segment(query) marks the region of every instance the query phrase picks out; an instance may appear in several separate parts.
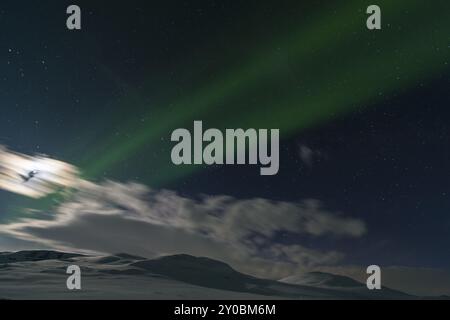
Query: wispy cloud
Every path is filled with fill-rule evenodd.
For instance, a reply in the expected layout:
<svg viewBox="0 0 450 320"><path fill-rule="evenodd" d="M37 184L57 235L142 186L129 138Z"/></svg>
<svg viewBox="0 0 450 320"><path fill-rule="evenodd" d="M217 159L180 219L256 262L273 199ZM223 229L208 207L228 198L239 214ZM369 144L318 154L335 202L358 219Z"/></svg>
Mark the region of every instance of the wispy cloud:
<svg viewBox="0 0 450 320"><path fill-rule="evenodd" d="M306 145L302 144L298 147L299 156L303 164L304 164L309 168L313 167L315 163L323 160L327 157L326 156L322 151L316 150Z"/></svg>
<svg viewBox="0 0 450 320"><path fill-rule="evenodd" d="M23 240L60 250L105 252L110 253L125 252L147 256L182 253L215 258L229 263L239 270L256 275L275 278L288 275L301 268L309 268L319 265L334 264L342 258L343 254L335 251L323 251L306 247L299 242L292 241L287 244L277 238L278 233L288 233L292 235L316 237L331 235L335 237L359 237L365 234L367 226L360 220L326 211L318 200L308 200L297 202L277 202L262 198L246 199L238 199L227 196L203 196L198 199L184 197L172 191L164 190L153 190L141 184L106 181L101 184L84 182L71 199L56 208L53 218L49 220L25 219L8 224L0 225L0 233Z"/></svg>

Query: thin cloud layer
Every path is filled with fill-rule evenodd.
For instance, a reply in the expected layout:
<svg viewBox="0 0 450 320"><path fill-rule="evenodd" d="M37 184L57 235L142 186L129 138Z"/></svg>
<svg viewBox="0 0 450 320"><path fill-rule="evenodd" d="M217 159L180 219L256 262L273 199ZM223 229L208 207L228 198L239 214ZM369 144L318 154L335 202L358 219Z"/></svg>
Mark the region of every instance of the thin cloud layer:
<svg viewBox="0 0 450 320"><path fill-rule="evenodd" d="M365 224L360 220L346 217L326 211L317 200L308 200L297 203L289 202L276 202L261 198L249 199L238 199L227 196L203 196L197 199L188 198L167 190L153 190L141 184L133 183L124 184L108 181L101 184L85 182L71 200L57 207L52 220L23 219L10 224L0 225L0 233L23 240L40 243L44 246L61 250L102 252L109 253L125 252L149 257L167 254L185 253L200 256L205 256L225 261L241 271L260 276L276 278L289 275L300 269L337 263L344 255L339 252L314 250L294 241L287 242L282 240L282 235L288 234L294 239L298 236L320 237L325 236L354 238L363 236L366 231Z"/></svg>

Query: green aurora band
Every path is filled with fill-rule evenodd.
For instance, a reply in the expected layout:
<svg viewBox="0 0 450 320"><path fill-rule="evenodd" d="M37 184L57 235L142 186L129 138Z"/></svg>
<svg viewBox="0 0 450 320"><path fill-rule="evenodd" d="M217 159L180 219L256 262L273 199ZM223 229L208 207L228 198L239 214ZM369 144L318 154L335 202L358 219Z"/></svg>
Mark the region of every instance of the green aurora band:
<svg viewBox="0 0 450 320"><path fill-rule="evenodd" d="M193 120L203 120L206 126L221 128L279 128L282 138L287 138L303 130L317 126L353 111L372 105L385 96L394 93L401 93L431 79L448 68L450 23L448 17L450 5L445 2L439 10L425 3L405 1L383 1L379 3L382 10L382 31L370 31L365 28L366 15L364 6L354 0L335 10L322 12L300 23L300 29L290 32L270 45L259 49L251 60L232 70L216 81L201 85L199 90L177 101L168 102L169 108L159 108L157 112L150 112L144 125L136 118L123 122L123 112L116 115L120 127L129 134L120 136L111 135L95 140L95 149L87 153L80 163L86 177L90 179L100 178L104 172L112 173L123 161L134 159L144 147L148 150L158 150L164 156L152 157L146 154L146 160L155 170L150 173L144 173L146 179L152 186L163 185L196 171L202 166L174 166L170 160L170 135L173 130L180 127L191 128ZM131 96L122 105L141 103L145 90L131 92Z"/></svg>

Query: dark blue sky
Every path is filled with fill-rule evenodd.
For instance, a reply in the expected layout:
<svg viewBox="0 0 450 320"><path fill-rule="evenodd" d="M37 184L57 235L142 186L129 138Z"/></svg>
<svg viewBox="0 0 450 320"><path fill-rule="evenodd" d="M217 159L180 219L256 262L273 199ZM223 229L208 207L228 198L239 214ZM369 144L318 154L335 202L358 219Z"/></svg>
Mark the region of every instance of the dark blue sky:
<svg viewBox="0 0 450 320"><path fill-rule="evenodd" d="M64 30L66 1L26 4L22 1L6 2L0 5L0 24L2 39L0 50L0 143L14 150L30 154L43 153L79 166L82 170L102 153L110 151L107 144L98 141L114 140L115 135L133 140L139 138L129 128L129 123L151 116L156 120L162 107L170 109L169 98L186 96L200 83L207 83L241 60L252 55L257 47L281 33L284 29L278 22L286 17L293 24L302 9L309 14L320 14L320 7L284 1L277 6L250 1L246 4L201 1L195 5L170 1L165 4L158 4L134 1L124 8L125 4L102 5L83 2L83 31L78 33ZM406 88L402 87L386 94L372 103L367 102L347 113L283 138L280 147L281 166L278 176L261 177L255 167L210 167L159 185L193 197L199 194L230 195L239 198L261 197L273 200L295 202L304 199L319 199L327 209L360 219L366 223L368 231L363 237L355 239L317 239L312 237L284 234L278 240L290 243L301 241L314 248L343 251L347 254L346 263L450 267L448 251L450 224L450 160L449 146L450 138L450 80L448 66L424 78ZM125 159L116 167L107 168L92 179L112 178L120 180L134 180L152 186L151 176L159 175L159 167L152 166L152 159L169 162L170 145L165 144L155 151L144 146L139 154ZM17 218L21 208L34 206L30 200L0 191L0 221ZM281 92L292 85L291 70L282 64L280 72L284 81L272 86L272 90ZM302 146L313 152L309 164L299 155ZM450 37L447 43L440 43L440 50L450 51ZM243 109L235 118L254 111L254 106L247 111ZM399 27L408 28L405 21Z"/></svg>

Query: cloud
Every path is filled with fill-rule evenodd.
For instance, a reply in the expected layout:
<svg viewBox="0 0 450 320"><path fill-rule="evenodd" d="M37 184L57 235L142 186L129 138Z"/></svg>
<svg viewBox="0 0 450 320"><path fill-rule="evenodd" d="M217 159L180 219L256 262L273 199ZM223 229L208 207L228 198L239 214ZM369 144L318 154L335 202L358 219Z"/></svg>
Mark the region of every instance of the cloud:
<svg viewBox="0 0 450 320"><path fill-rule="evenodd" d="M314 150L311 148L305 145L299 145L299 149L298 150L301 161L309 168L313 167L314 164L323 160L326 159L326 154L323 152L318 150Z"/></svg>
<svg viewBox="0 0 450 320"><path fill-rule="evenodd" d="M359 237L365 234L367 228L361 220L350 218L326 211L318 200L309 200L298 202L277 202L262 198L246 199L238 199L228 196L201 196L196 199L182 196L172 191L151 189L141 184L106 181L101 184L85 182L70 200L58 206L52 219L48 220L26 218L13 223L0 225L0 233L23 240L60 250L114 253L123 252L151 257L157 255L183 253L214 258L227 262L239 270L259 276L276 278L291 274L300 268L309 268L319 265L333 264L341 260L344 254L334 251L326 252L305 247L301 243L293 242L285 243L278 238L283 233L299 236L319 237L323 236L340 237Z"/></svg>
<svg viewBox="0 0 450 320"><path fill-rule="evenodd" d="M278 279L314 270L349 276L364 283L367 277L364 267L336 265L344 258L343 252L319 250L305 246L300 239L324 237L328 239L337 237L356 238L363 236L367 231L364 221L326 210L320 201L309 199L297 202L275 201L261 198L239 199L225 195L213 196L185 197L168 190L153 190L142 184L107 181L99 184L80 179L76 168L69 164L42 156L28 156L9 151L0 145L0 188L30 197L39 198L51 193L69 189L73 191L64 203L57 206L53 212L31 211L37 218L23 218L14 222L0 225L0 241L3 247L12 250L37 249L41 248L90 253L114 253L123 252L151 257L162 255L184 253L217 259L228 263L240 271L260 277ZM450 295L450 271L440 269L401 267L382 267L382 285L416 295ZM299 152L301 160L310 167L323 157L322 153L301 144ZM39 174L25 184L21 177L35 169ZM283 235L289 235L289 241L284 240Z"/></svg>

